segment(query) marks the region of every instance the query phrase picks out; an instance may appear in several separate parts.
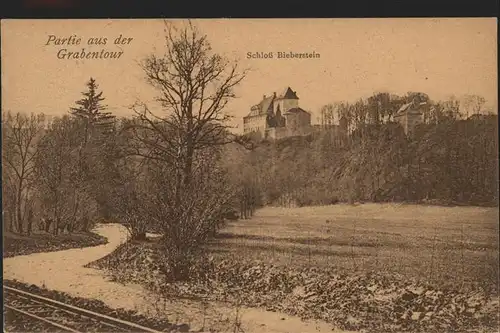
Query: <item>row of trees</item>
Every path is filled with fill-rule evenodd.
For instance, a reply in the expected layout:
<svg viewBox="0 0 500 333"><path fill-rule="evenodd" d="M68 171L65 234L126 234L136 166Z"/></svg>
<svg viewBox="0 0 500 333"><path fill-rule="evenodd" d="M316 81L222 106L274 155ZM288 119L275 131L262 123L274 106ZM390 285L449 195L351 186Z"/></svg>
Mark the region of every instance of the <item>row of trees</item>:
<svg viewBox="0 0 500 333"><path fill-rule="evenodd" d="M377 93L366 99L360 99L353 103L345 102L337 102L324 105L320 110L319 123L325 127L344 121L348 131L351 132L356 128L369 124L382 124L394 121L394 116L403 105L413 102L422 103L420 109L423 113L423 119L425 124L435 124L444 122L450 120L467 119L474 114L483 114L486 101L483 97L476 95L468 94L459 99L452 97L445 101L432 101L428 94L420 92L409 92L402 96L385 92L383 93Z"/></svg>
<svg viewBox="0 0 500 333"><path fill-rule="evenodd" d="M31 233L33 229L33 221L37 220L39 227L56 234L62 231L87 230L90 226L90 221L98 212L99 194L98 187L105 179L96 168L105 161L105 155L96 153L105 148L112 133L114 117L104 111L106 107L102 104L102 93L97 93L97 84L93 78L87 83L88 89L67 116L57 118L49 124L44 115L18 113L14 115L8 112L2 115L3 208L5 227L10 231Z"/></svg>

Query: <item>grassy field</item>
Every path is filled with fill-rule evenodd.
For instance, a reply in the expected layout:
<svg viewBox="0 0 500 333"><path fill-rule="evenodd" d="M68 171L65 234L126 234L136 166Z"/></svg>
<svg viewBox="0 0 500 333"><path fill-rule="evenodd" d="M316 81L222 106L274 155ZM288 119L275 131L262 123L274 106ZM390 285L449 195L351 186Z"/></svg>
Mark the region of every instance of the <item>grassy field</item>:
<svg viewBox="0 0 500 333"><path fill-rule="evenodd" d="M416 205L378 204L363 204L294 208L283 208L267 207L257 211L252 219L232 222L210 246L212 252L217 256L260 260L277 265L328 268L341 272L374 271L397 275L441 286L446 285L465 288L480 287L490 291L497 291L498 283L499 237L498 208L421 206Z"/></svg>

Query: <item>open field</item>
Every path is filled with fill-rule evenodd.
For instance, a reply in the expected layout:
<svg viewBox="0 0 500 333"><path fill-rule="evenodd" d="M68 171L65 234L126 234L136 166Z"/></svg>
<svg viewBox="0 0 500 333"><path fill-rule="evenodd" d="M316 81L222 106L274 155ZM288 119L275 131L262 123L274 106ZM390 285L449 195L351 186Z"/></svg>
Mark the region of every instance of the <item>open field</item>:
<svg viewBox="0 0 500 333"><path fill-rule="evenodd" d="M499 235L498 208L462 207L450 207L386 204L363 204L359 205L341 205L295 208L283 208L267 207L257 211L252 219L232 222L210 247L215 256L260 260L277 265L326 268L348 273L362 271L395 274L433 284L466 287L474 285L492 291L498 287L498 239Z"/></svg>

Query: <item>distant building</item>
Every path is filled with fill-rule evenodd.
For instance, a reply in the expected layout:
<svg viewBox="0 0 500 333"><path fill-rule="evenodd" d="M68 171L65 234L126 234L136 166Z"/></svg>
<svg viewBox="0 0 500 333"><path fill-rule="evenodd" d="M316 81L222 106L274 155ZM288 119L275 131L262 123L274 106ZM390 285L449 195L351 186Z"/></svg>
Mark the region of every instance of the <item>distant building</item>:
<svg viewBox="0 0 500 333"><path fill-rule="evenodd" d="M427 102L420 102L418 98L416 98L411 102L403 105L397 112L394 116L394 120L402 125L405 133L408 136L412 135L415 128L418 124L422 124L424 121L424 112L423 108L427 106Z"/></svg>
<svg viewBox="0 0 500 333"><path fill-rule="evenodd" d="M288 87L279 94L274 93L270 96L264 95L262 100L257 104L251 107L250 112L247 116L243 118L244 126L244 133L248 134L253 133L259 134L262 138L275 139L292 136L300 136L309 134L312 130L310 113L299 107L298 103L299 99L295 91Z"/></svg>

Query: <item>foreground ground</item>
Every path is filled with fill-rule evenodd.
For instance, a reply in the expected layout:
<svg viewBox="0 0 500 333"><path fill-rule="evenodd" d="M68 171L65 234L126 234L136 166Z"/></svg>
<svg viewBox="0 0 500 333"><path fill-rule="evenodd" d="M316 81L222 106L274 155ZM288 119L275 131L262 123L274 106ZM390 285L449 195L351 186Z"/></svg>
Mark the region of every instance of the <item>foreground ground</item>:
<svg viewBox="0 0 500 333"><path fill-rule="evenodd" d="M93 267L104 268L113 278L123 281L134 281L167 294L213 301L220 300L287 313L305 318L324 320L341 329L377 332L498 332L498 208L490 208L368 204L355 206L345 205L285 209L277 208L263 208L250 220L231 223L209 247L212 267L208 283L185 283L153 285L161 278L158 274L158 259L161 255L157 242L127 243L109 256L92 264ZM271 332L263 327L262 332Z"/></svg>
<svg viewBox="0 0 500 333"><path fill-rule="evenodd" d="M114 224L110 224L98 228L96 232L109 240L107 244L89 248L72 249L63 251L44 253L36 253L24 256L18 256L4 259L4 279L12 280L66 293L71 296L76 297L90 298L102 301L109 307L135 311L148 317L163 318L174 324L189 324L191 331L210 330L221 332L233 332L237 326L245 332L303 333L308 332L332 332L332 326L318 320L307 322L295 316L246 307L235 308L228 304L214 301L204 302L186 299L163 298L137 284L122 284L106 277L102 271L84 267L85 265L111 253L119 246L125 243L128 237L126 229L122 226Z"/></svg>
<svg viewBox="0 0 500 333"><path fill-rule="evenodd" d="M101 245L107 243L107 239L97 234L90 232L77 232L69 234L62 234L55 236L51 233L37 232L30 235L22 235L9 232L5 232L3 235L3 254L4 258L20 255L24 255L42 252L50 252L75 248L87 247Z"/></svg>

